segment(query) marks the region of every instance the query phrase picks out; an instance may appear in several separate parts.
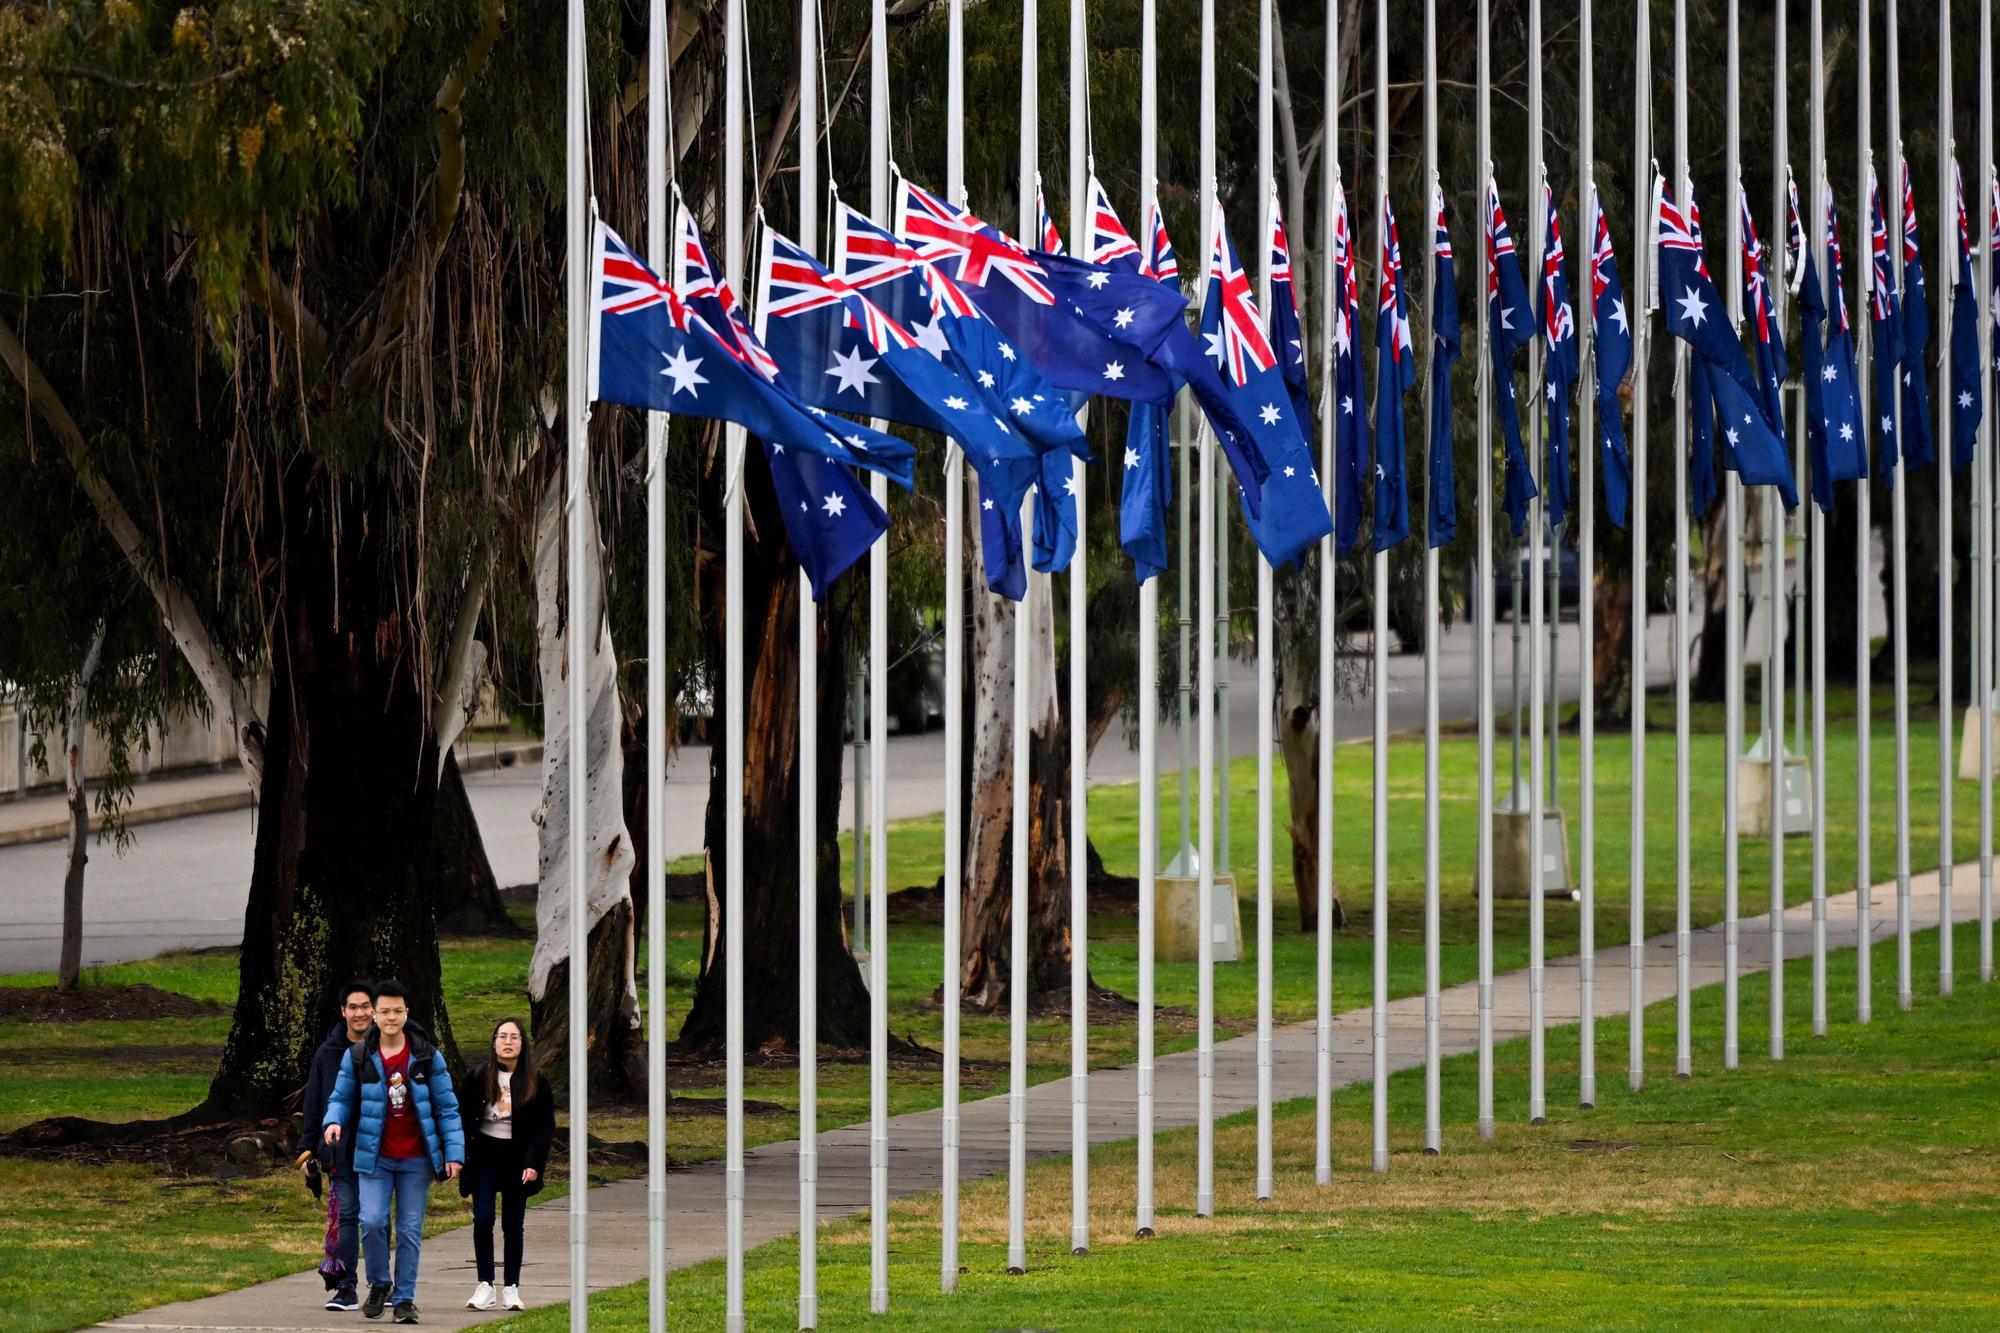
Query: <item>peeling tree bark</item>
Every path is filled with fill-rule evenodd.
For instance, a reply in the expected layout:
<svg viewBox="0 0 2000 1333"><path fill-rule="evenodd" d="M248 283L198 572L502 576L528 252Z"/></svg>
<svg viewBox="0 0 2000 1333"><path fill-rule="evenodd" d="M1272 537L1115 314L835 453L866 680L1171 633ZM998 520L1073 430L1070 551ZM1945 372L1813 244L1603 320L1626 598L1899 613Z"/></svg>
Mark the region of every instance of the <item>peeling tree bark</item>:
<svg viewBox="0 0 2000 1333"><path fill-rule="evenodd" d="M80 977L84 880L89 838L88 799L83 772L83 750L87 732L89 687L99 663L107 631L106 620L99 619L69 694L65 751L65 784L69 823L58 974L58 989L75 990Z"/></svg>

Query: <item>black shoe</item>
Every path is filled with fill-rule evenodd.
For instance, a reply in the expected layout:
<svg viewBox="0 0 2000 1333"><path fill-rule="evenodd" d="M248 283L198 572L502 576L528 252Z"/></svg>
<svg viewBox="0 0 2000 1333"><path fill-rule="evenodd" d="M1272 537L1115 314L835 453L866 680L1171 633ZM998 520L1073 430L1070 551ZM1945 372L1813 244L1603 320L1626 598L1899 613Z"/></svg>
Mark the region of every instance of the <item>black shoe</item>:
<svg viewBox="0 0 2000 1333"><path fill-rule="evenodd" d="M394 1321L398 1324L415 1324L419 1322L418 1311L413 1301L406 1300L397 1303L394 1309Z"/></svg>
<svg viewBox="0 0 2000 1333"><path fill-rule="evenodd" d="M328 1299L324 1307L325 1310L347 1312L359 1309L360 1305L355 1288L351 1286L343 1286Z"/></svg>
<svg viewBox="0 0 2000 1333"><path fill-rule="evenodd" d="M362 1308L363 1316L369 1319L379 1319L383 1314L391 1288L390 1284L375 1284L370 1287L368 1298Z"/></svg>

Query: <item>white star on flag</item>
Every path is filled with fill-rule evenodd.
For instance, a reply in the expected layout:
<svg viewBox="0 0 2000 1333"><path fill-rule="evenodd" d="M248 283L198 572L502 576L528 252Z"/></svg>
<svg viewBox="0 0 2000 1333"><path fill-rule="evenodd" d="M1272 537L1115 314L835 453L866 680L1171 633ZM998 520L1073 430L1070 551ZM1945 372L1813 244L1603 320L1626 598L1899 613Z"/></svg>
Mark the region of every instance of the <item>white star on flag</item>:
<svg viewBox="0 0 2000 1333"><path fill-rule="evenodd" d="M1736 428L1732 427L1726 431L1726 437L1729 444L1733 449L1739 442L1739 433Z"/></svg>
<svg viewBox="0 0 2000 1333"><path fill-rule="evenodd" d="M816 406L808 406L807 410L816 417L824 418L828 415L825 410Z"/></svg>
<svg viewBox="0 0 2000 1333"><path fill-rule="evenodd" d="M1844 442L1848 442L1852 441L1854 433L1852 423L1843 423L1841 429L1841 438Z"/></svg>
<svg viewBox="0 0 2000 1333"><path fill-rule="evenodd" d="M848 436L846 442L854 447L863 449L867 449L867 441L864 437L857 435Z"/></svg>
<svg viewBox="0 0 2000 1333"><path fill-rule="evenodd" d="M966 410L968 404L967 400L957 395L949 395L944 400L944 405L956 411Z"/></svg>
<svg viewBox="0 0 2000 1333"><path fill-rule="evenodd" d="M1707 307L1695 289L1687 287L1683 297L1677 299L1681 309L1682 317L1698 329L1705 320Z"/></svg>
<svg viewBox="0 0 2000 1333"><path fill-rule="evenodd" d="M1016 354L1010 345L1003 342L998 344L998 349L1005 360L1012 361L1016 359Z"/></svg>
<svg viewBox="0 0 2000 1333"><path fill-rule="evenodd" d="M1614 300L1611 317L1622 332L1630 334L1625 307L1622 300Z"/></svg>
<svg viewBox="0 0 2000 1333"><path fill-rule="evenodd" d="M1124 452L1124 466L1128 471L1140 465L1141 456L1137 450L1127 447Z"/></svg>
<svg viewBox="0 0 2000 1333"><path fill-rule="evenodd" d="M1129 308L1119 309L1114 316L1113 322L1116 327L1122 329L1129 327L1134 318L1134 311Z"/></svg>
<svg viewBox="0 0 2000 1333"><path fill-rule="evenodd" d="M777 454L782 454L786 451L783 444L779 442L773 441L770 446L773 452Z"/></svg>
<svg viewBox="0 0 2000 1333"><path fill-rule="evenodd" d="M1114 361L1107 364L1103 372L1103 377L1108 380L1113 381L1123 380L1124 370L1121 362Z"/></svg>
<svg viewBox="0 0 2000 1333"><path fill-rule="evenodd" d="M1072 496L1076 495L1078 489L1076 476L1073 474L1063 479L1063 487L1065 494Z"/></svg>
<svg viewBox="0 0 2000 1333"><path fill-rule="evenodd" d="M825 497L822 508L829 517L839 517L843 515L846 507L844 499L837 493L831 493Z"/></svg>
<svg viewBox="0 0 2000 1333"><path fill-rule="evenodd" d="M1280 418L1280 413L1274 404L1267 403L1259 412L1260 418L1265 425L1275 425Z"/></svg>
<svg viewBox="0 0 2000 1333"><path fill-rule="evenodd" d="M982 510L990 511L994 509L994 501L990 498L984 498L982 501Z"/></svg>
<svg viewBox="0 0 2000 1333"><path fill-rule="evenodd" d="M1962 391L1957 402L1959 407L1969 409L1972 405L1972 395L1967 391Z"/></svg>
<svg viewBox="0 0 2000 1333"><path fill-rule="evenodd" d="M934 358L942 360L949 348L948 342L942 328L943 315L938 315L927 323L915 325L911 331L919 346L930 353Z"/></svg>
<svg viewBox="0 0 2000 1333"><path fill-rule="evenodd" d="M672 393L687 392L693 397L699 398L698 386L709 381L697 373L701 358L687 358L684 348L680 348L667 358L667 364L659 373L672 379Z"/></svg>
<svg viewBox="0 0 2000 1333"><path fill-rule="evenodd" d="M1295 476L1295 466L1287 465L1284 469L1284 477L1291 478Z"/></svg>
<svg viewBox="0 0 2000 1333"><path fill-rule="evenodd" d="M1222 336L1219 331L1214 333L1204 333L1204 337L1207 343L1207 355L1219 365L1223 363L1225 355L1222 343Z"/></svg>
<svg viewBox="0 0 2000 1333"><path fill-rule="evenodd" d="M1108 274L1101 272L1093 272L1088 279L1089 285L1094 289L1100 289L1105 286L1108 281Z"/></svg>
<svg viewBox="0 0 2000 1333"><path fill-rule="evenodd" d="M1341 403L1341 410L1343 414L1351 414L1352 410L1352 401L1351 396L1343 396Z"/></svg>
<svg viewBox="0 0 2000 1333"><path fill-rule="evenodd" d="M1511 307L1502 306L1500 310L1500 324L1502 329L1507 330L1512 330L1511 317L1512 312Z"/></svg>
<svg viewBox="0 0 2000 1333"><path fill-rule="evenodd" d="M1025 414L1032 411L1032 404L1028 399L1018 396L1012 400L1011 409L1015 414Z"/></svg>
<svg viewBox="0 0 2000 1333"><path fill-rule="evenodd" d="M857 345L846 355L835 355L834 364L824 372L839 381L838 393L853 392L865 398L865 386L879 382L870 371L876 360L864 357Z"/></svg>
<svg viewBox="0 0 2000 1333"><path fill-rule="evenodd" d="M1894 425L1892 417L1888 415L1884 415L1881 419L1880 428L1884 433L1893 433Z"/></svg>
<svg viewBox="0 0 2000 1333"><path fill-rule="evenodd" d="M983 369L977 372L977 378L981 386L989 388L994 387L996 380L992 373Z"/></svg>
<svg viewBox="0 0 2000 1333"><path fill-rule="evenodd" d="M1385 479L1385 471L1383 466L1379 463L1374 467L1375 475L1378 480Z"/></svg>
<svg viewBox="0 0 2000 1333"><path fill-rule="evenodd" d="M1822 369L1822 376L1823 382L1829 383L1834 382L1837 378L1837 371L1835 366L1828 364Z"/></svg>

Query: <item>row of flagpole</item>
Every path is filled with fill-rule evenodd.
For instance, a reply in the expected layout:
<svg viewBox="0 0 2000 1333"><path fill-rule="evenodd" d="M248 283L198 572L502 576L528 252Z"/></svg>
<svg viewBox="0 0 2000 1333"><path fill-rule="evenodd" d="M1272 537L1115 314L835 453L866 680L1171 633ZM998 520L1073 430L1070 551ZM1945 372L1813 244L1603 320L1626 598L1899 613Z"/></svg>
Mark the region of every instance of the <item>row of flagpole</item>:
<svg viewBox="0 0 2000 1333"><path fill-rule="evenodd" d="M724 881L728 1111L724 1185L728 1229L728 1324L743 1327L742 888L742 466L748 439L739 425L727 429L725 495L725 875ZM1198 1215L1214 1210L1215 545L1221 539L1213 429L1200 427L1198 856L1200 882ZM1028 655L1036 598L1035 581L1015 618L1012 1083L1010 1093L1009 1269L1025 1270ZM1693 355L1677 345L1674 676L1676 705L1676 1067L1690 1073L1687 399ZM1491 468L1478 473L1476 615L1479 763L1479 1130L1492 1134L1492 628L1494 595ZM1628 1078L1636 1090L1643 1080L1646 320L1634 332L1631 508L1635 596L1630 975L1634 1001ZM886 764L878 761L870 784L871 1308L887 1309ZM1271 1194L1272 566L1259 556L1257 1195ZM1991 412L1981 414L1975 461L1974 715L1978 719L1980 979L1991 979L1992 851L1990 717L1994 641ZM1892 648L1894 661L1898 1004L1913 1001L1911 974L1906 501L1900 392L1880 406L1898 440L1891 464ZM1529 701L1531 1120L1544 1118L1545 1080L1541 986L1545 943L1539 890L1544 835L1542 498L1533 499L1527 562L1532 626ZM1085 748L1081 726L1071 728L1072 1249L1088 1248ZM1317 1177L1330 1179L1332 539L1321 542L1321 720L1318 890ZM1374 552L1375 788L1373 1034L1375 1073L1373 1168L1387 1170L1386 550ZM1762 724L1770 773L1773 1056L1782 1056L1783 549L1775 499L1764 510L1768 583L1766 698ZM1730 602L1726 728L1730 745L1725 803L1726 1066L1735 1066L1738 902L1736 761L1741 750L1742 586L1740 480L1731 478L1727 492L1726 580ZM1813 1029L1825 1031L1825 515L1810 510ZM1439 1149L1437 1092L1437 547L1426 552L1426 1149ZM589 525L583 339L571 338L568 393L568 568L570 661L583 661L597 608L586 608L585 542L596 540ZM724 78L724 274L733 289L743 286L743 58L742 0L727 0ZM1869 483L1857 486L1861 620L1858 677L1857 939L1869 933ZM946 1109L943 1132L947 1173L942 1285L957 1283L957 993L958 920L956 893L946 893ZM1595 1101L1590 1002L1594 870L1590 598L1583 597L1583 1100ZM661 744L664 706L660 452L666 447L664 414L648 418L649 742ZM570 953L586 957L584 672L573 671L569 683ZM800 1029L802 1050L812 1050L817 957L814 765L800 766ZM664 1327L666 1196L663 1181L663 1026L650 1031L649 1304L653 1327ZM649 69L648 251L665 268L665 182L670 177L663 5L653 4L654 58ZM581 3L571 0L568 127L571 245L587 253L592 214L583 147L586 110ZM953 450L947 476L946 700L955 701L963 687L963 456ZM801 235L817 238L817 3L801 0L800 125ZM1141 1164L1136 1220L1142 1235L1152 1230L1152 903L1141 891ZM813 1057L801 1060L801 1327L816 1321ZM1142 884L1149 882L1157 852L1156 640L1141 634ZM1082 247L1088 133L1087 52L1083 6L1071 8L1071 243ZM1529 3L1532 267L1540 275L1549 232L1542 160L1540 3ZM878 755L886 755L886 551L879 541L871 553L869 730ZM871 204L878 218L888 216L887 57L884 9L876 0L871 54ZM1259 233L1264 242L1263 291L1271 292L1271 0L1259 3ZM1812 257L1828 273L1820 0L1812 0ZM1021 198L1024 232L1031 230L1037 152L1035 6L1027 0L1022 48ZM1201 216L1215 214L1215 34L1214 0L1202 4ZM1634 212L1653 191L1648 7L1640 5L1634 141ZM1388 256L1387 4L1377 0L1375 146L1379 255ZM1143 9L1141 207L1156 208L1156 35L1152 0ZM801 574L799 644L801 756L815 753L817 640L812 588ZM947 193L963 198L962 0L951 0ZM1887 10L1888 177L1898 219L1906 217L1895 0ZM946 884L960 873L962 712L946 706ZM1950 145L1950 6L1942 7L1940 31L1939 255L1952 257L1952 190L1941 167ZM1949 912L1951 873L1952 684L1948 650L1942 663L1940 896ZM1689 212L1685 0L1675 0L1675 197ZM1990 11L1980 6L1979 151L1981 217L1993 199ZM1870 47L1865 5L1858 46L1860 106L1857 126L1862 232L1876 185L1871 148ZM1081 718L1085 683L1085 577L1080 553L1070 567L1070 707ZM1589 0L1582 4L1580 206L1594 211ZM1483 181L1492 178L1487 0L1479 0L1477 156ZM587 1190L571 1192L572 1326L586 1321ZM1591 432L1595 392L1583 394L1582 514L1578 518L1587 578L1595 556ZM1424 121L1427 187L1436 181L1435 4L1426 3ZM651 1012L659 1013L664 966L661 864L649 864ZM1740 173L1736 92L1740 76L1736 0L1729 5L1728 178L1734 188ZM1947 549L1940 579L1941 634L1951 641L1950 460L1940 461L1940 523ZM1491 318L1484 300L1479 311L1478 438L1488 439L1495 367L1486 360ZM571 1171L585 1173L586 1080L571 1079ZM587 1043L586 968L571 966L570 1040L579 1059ZM1728 213L1732 327L1741 318L1742 207ZM572 263L567 294L572 329L592 321L588 274ZM1650 289L1653 214L1635 222L1634 266L1641 291ZM1323 223L1330 248L1336 207L1338 137L1329 126ZM1776 167L1784 167L1784 13L1778 10ZM1334 5L1327 6L1327 106L1340 105ZM1948 299L1939 302L1937 346L1947 356L1952 287L1958 264L1942 257ZM1322 471L1330 495L1334 476L1330 395L1321 401ZM1977 248L1978 292L1991 293L1993 226ZM1859 391L1866 421L1873 347L1861 332ZM1530 376L1537 382L1535 468L1546 407L1538 349ZM1158 625L1157 583L1141 584L1142 625ZM648 809L663 812L663 768L649 765ZM1992 328L1978 320L1982 375L1990 374ZM1861 949L1859 1019L1868 1021L1867 949ZM1951 988L1949 931L1941 932L1941 990ZM1335 299L1333 251L1323 269L1324 309ZM1578 320L1586 377L1596 374L1587 349L1592 320ZM1949 420L1950 380L1940 376L1938 415ZM1774 201L1770 235L1783 228L1782 184ZM1434 256L1425 263L1427 299L1436 297ZM1084 470L1073 462L1079 530ZM1862 267L1861 296L1871 296L1874 262ZM878 500L886 501L885 481L875 477Z"/></svg>

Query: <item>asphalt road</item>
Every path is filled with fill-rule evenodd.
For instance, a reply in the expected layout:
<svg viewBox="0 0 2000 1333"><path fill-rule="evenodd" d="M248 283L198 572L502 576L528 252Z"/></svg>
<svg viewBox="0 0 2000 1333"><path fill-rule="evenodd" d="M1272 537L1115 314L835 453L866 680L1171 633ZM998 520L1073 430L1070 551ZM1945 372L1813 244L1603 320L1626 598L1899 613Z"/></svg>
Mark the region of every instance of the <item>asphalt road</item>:
<svg viewBox="0 0 2000 1333"><path fill-rule="evenodd" d="M170 950L234 945L240 941L254 845L252 810L189 817L133 829L133 842L122 855L106 844L93 847L86 882L85 966L144 958ZM52 969L58 945L63 845L44 843L0 849L0 974ZM536 879L540 775L536 769L511 768L469 776L467 784L496 874L505 886ZM942 735L891 736L887 810L892 820L935 812L940 807ZM669 771L664 842L669 856L701 849L710 758L706 745L679 750ZM1471 633L1462 626L1440 638L1440 712L1447 721L1472 716L1475 710ZM1388 678L1390 727L1401 732L1422 727L1424 709L1422 657L1391 654ZM1254 661L1233 663L1228 700L1230 751L1243 756L1255 750L1256 694ZM1342 741L1366 738L1372 726L1365 654L1343 660L1343 673L1358 690L1335 707L1335 732ZM1092 782L1133 781L1138 775L1136 741L1115 725L1092 758ZM1578 679L1576 625L1566 620L1558 639L1566 698L1575 698ZM1661 680L1668 657L1671 622L1656 615L1651 624L1652 661ZM1500 707L1508 704L1509 624L1500 623L1496 646ZM1177 732L1163 726L1159 739L1163 768L1178 763ZM843 825L852 821L852 764L844 765Z"/></svg>

